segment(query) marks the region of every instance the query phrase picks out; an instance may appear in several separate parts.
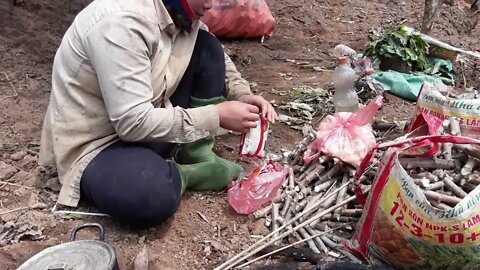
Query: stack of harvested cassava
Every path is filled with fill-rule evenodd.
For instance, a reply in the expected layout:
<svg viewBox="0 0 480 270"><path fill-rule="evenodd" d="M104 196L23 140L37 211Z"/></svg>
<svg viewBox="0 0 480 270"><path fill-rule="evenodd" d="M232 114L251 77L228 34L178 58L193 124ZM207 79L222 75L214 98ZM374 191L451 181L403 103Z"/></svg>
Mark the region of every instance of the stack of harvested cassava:
<svg viewBox="0 0 480 270"><path fill-rule="evenodd" d="M353 179L356 171L354 167L335 158L323 155L309 164L304 164L303 157L308 145L315 139L315 131L310 131L308 135L297 145L295 150L288 155L286 163L290 171L281 193L266 207L257 211L253 214L257 219L264 218L267 226L279 236L284 232L292 231L288 236L276 242L285 244L297 241L306 242L312 251L316 253L326 253L332 256L338 257L342 255L349 256L352 260L359 261L339 248L339 244L348 239L352 236L355 226L363 212L363 206L356 201L354 190ZM378 168L378 162L373 164L362 178L360 187L367 195ZM391 130L396 125L383 125L383 130ZM375 133L380 140L384 133L377 130ZM276 230L284 224L289 224L282 230ZM304 222L314 218L312 222ZM381 152L376 155L382 156Z"/></svg>

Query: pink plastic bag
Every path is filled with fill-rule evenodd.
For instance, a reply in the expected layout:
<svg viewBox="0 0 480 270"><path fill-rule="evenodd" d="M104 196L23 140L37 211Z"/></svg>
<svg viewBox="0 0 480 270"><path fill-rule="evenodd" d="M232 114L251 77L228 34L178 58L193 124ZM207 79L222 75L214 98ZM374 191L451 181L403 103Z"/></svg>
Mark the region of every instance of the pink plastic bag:
<svg viewBox="0 0 480 270"><path fill-rule="evenodd" d="M358 58L353 61L354 70L355 70L358 77L361 78L372 75L375 71L373 67L373 65L370 59L366 58Z"/></svg>
<svg viewBox="0 0 480 270"><path fill-rule="evenodd" d="M271 162L270 163L257 167L246 180L240 180L233 183L232 187L229 188L228 193L228 202L238 214L250 214L261 208L264 205L270 202L274 197L278 195L281 186L285 180L288 170L277 163Z"/></svg>
<svg viewBox="0 0 480 270"><path fill-rule="evenodd" d="M206 12L202 20L208 27L210 32L218 37L231 38L253 38L265 36L270 37L272 36L275 29L276 23L265 0L214 0L212 9Z"/></svg>
<svg viewBox="0 0 480 270"><path fill-rule="evenodd" d="M349 112L341 112L330 115L321 121L317 133L317 137L308 147L304 155L304 159L305 163L309 163L320 156L320 152L337 158L358 168L365 155L377 144L370 124L376 114L382 103L383 97L378 95L376 99L353 114Z"/></svg>

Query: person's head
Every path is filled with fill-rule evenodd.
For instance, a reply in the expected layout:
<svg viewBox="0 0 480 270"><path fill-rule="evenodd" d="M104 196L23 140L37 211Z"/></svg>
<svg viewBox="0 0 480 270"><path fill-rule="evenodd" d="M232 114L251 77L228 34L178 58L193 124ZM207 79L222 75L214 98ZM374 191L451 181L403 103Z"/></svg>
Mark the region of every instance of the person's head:
<svg viewBox="0 0 480 270"><path fill-rule="evenodd" d="M198 20L205 15L206 11L207 11L212 8L212 0L186 0L188 3L191 9L193 14L193 18L191 19Z"/></svg>

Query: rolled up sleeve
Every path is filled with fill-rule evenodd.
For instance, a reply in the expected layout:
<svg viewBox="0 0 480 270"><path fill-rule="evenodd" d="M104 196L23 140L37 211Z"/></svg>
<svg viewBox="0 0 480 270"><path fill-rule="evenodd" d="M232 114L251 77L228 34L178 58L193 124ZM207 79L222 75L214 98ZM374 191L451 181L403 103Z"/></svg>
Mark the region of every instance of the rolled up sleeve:
<svg viewBox="0 0 480 270"><path fill-rule="evenodd" d="M174 108L155 108L152 103L153 93L151 82L151 58L158 49L158 41L161 33L157 25L144 18L139 18L137 14L125 12L109 17L97 22L85 36L85 45L89 59L96 73L108 116L119 137L125 141L140 141L151 142L158 141L184 143L197 140L215 132L219 127L219 120L217 108L212 105L194 109Z"/></svg>

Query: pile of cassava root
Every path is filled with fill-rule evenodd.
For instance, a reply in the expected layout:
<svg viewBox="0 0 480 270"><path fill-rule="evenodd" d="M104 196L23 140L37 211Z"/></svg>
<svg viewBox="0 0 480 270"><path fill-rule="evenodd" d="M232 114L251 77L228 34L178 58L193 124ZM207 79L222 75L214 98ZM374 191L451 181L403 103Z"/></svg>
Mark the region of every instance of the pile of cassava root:
<svg viewBox="0 0 480 270"><path fill-rule="evenodd" d="M346 256L354 261L359 262L355 257L340 248L340 244L351 237L364 208L356 200L354 191L353 179L356 171L354 167L335 158L324 155L308 164L304 164L303 157L308 145L315 139L315 131L310 131L308 135L304 138L288 156L286 163L289 168L289 173L280 193L268 206L255 212L254 215L257 219L264 218L266 226L277 235L284 235L275 244L281 244L296 242L304 240L311 250L316 253L325 253L335 257ZM371 184L375 176L378 164L374 164L362 178L361 187L366 195L370 189ZM278 227L287 224L283 230L278 231Z"/></svg>
<svg viewBox="0 0 480 270"><path fill-rule="evenodd" d="M437 155L431 158L413 158L405 156L400 156L399 161L415 182L422 190L431 205L441 210L449 210L456 206L464 198L480 184L480 171L474 170L479 166L480 152L480 148L469 144L463 144L445 143L440 145L441 149ZM444 120L439 132L444 135L460 135L460 129L459 120L455 118Z"/></svg>
<svg viewBox="0 0 480 270"><path fill-rule="evenodd" d="M275 244L283 244L297 242L305 242L314 253L325 253L335 257L346 256L352 260L357 261L357 259L341 249L340 244L344 241L350 239L363 211L363 206L357 202L354 191L353 179L356 171L351 165L344 163L337 159L324 155L309 164L304 164L303 157L308 145L315 139L315 132L311 131L288 156L286 163L290 171L280 194L268 206L255 212L254 216L258 219L263 218L266 226L270 228L276 238ZM441 150L436 156L429 158L422 158L399 155L400 163L420 188L433 207L443 210L449 210L457 204L480 183L480 171L474 171L480 164L480 149L470 145L465 145L446 143L440 146ZM360 186L366 196L376 176L383 152L380 148L376 154L376 159L365 173L360 180ZM444 121L440 130L441 134L461 135L458 120L454 118ZM395 125L374 125L377 141L381 141L386 129L391 130Z"/></svg>

